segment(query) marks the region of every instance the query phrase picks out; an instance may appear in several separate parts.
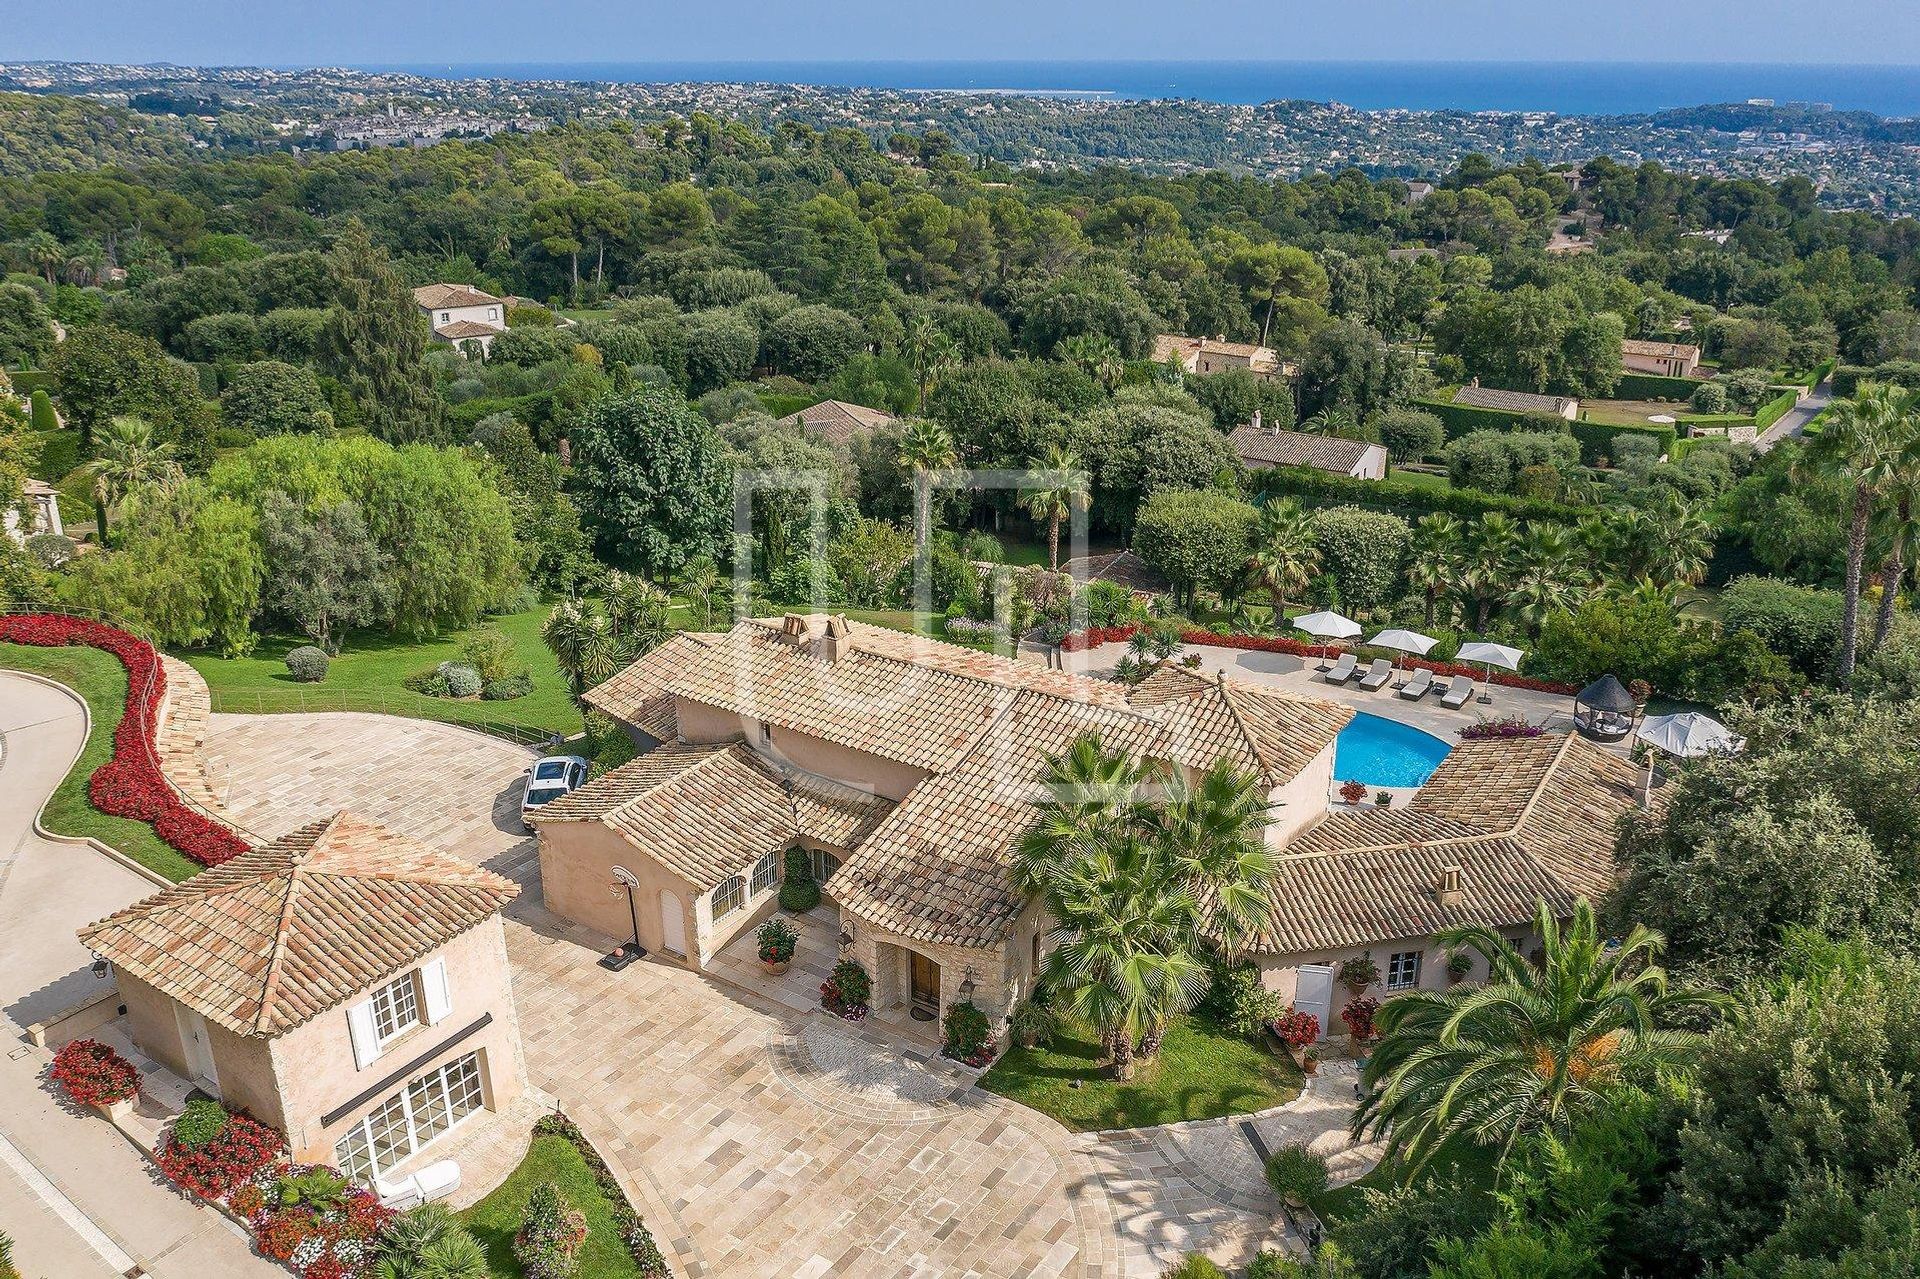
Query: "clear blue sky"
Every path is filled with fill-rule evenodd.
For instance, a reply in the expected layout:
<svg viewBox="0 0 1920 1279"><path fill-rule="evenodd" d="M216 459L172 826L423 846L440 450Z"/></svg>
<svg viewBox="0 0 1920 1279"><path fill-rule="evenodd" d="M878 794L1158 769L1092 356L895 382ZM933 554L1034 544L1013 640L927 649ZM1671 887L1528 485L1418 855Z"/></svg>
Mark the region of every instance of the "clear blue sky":
<svg viewBox="0 0 1920 1279"><path fill-rule="evenodd" d="M291 65L692 59L1030 59L1633 60L1920 64L1920 0L1339 0L367 0L3 0L0 4L0 58Z"/></svg>

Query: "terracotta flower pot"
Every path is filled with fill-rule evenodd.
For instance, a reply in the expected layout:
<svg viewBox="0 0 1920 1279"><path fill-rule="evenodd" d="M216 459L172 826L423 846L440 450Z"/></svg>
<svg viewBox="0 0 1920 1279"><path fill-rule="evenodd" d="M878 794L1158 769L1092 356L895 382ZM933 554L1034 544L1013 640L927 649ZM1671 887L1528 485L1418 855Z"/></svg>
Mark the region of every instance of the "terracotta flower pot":
<svg viewBox="0 0 1920 1279"><path fill-rule="evenodd" d="M791 960L772 961L763 959L761 963L765 971L772 975L780 975L786 973L791 965Z"/></svg>

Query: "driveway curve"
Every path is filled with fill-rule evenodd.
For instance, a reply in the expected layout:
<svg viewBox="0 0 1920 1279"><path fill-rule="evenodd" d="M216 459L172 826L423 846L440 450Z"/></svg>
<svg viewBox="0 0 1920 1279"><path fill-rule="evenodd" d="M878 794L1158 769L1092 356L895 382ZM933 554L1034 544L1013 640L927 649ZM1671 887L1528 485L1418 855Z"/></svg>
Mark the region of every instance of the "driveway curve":
<svg viewBox="0 0 1920 1279"><path fill-rule="evenodd" d="M136 1149L104 1121L68 1110L46 1089L41 1076L51 1054L23 1046L0 1062L0 1214L16 1241L16 1261L22 1272L91 1279L127 1273L131 1262L156 1279L265 1279L285 1272L255 1255L218 1214L197 1208L160 1182ZM89 997L97 984L75 930L154 891L156 883L80 841L47 836L36 829L36 815L76 761L89 731L85 704L65 687L0 669L0 937L0 1009L17 1040L26 1026Z"/></svg>

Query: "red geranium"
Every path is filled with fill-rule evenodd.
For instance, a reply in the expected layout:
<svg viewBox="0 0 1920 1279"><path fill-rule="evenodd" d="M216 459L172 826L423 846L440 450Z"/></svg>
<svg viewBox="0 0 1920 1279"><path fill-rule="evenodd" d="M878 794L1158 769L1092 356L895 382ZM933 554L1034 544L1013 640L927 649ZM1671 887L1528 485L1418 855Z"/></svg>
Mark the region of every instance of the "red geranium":
<svg viewBox="0 0 1920 1279"><path fill-rule="evenodd" d="M279 1132L242 1113L232 1113L219 1135L197 1147L189 1148L175 1142L171 1134L163 1141L155 1159L167 1179L200 1198L220 1199L239 1188L261 1169L276 1161L284 1151L285 1141Z"/></svg>
<svg viewBox="0 0 1920 1279"><path fill-rule="evenodd" d="M161 772L155 747L159 708L166 690L164 667L152 645L127 632L87 618L50 614L0 616L0 640L48 648L80 644L113 654L127 671L128 687L123 716L113 735L113 754L88 780L90 803L102 813L150 823L162 841L202 865L217 865L248 849L247 843L230 830L183 803Z"/></svg>
<svg viewBox="0 0 1920 1279"><path fill-rule="evenodd" d="M133 1097L138 1093L140 1079L137 1069L109 1046L90 1039L70 1041L56 1053L49 1071L50 1077L61 1086L74 1102L84 1105L106 1105Z"/></svg>
<svg viewBox="0 0 1920 1279"><path fill-rule="evenodd" d="M1284 1043L1293 1048L1304 1048L1318 1041L1320 1037L1320 1025L1316 1015L1290 1010L1272 1022L1272 1030Z"/></svg>
<svg viewBox="0 0 1920 1279"><path fill-rule="evenodd" d="M1352 1000L1342 1009L1341 1017L1348 1027L1350 1034L1356 1039L1364 1041L1373 1038L1375 1034L1375 1019L1381 1002L1373 996L1364 996Z"/></svg>

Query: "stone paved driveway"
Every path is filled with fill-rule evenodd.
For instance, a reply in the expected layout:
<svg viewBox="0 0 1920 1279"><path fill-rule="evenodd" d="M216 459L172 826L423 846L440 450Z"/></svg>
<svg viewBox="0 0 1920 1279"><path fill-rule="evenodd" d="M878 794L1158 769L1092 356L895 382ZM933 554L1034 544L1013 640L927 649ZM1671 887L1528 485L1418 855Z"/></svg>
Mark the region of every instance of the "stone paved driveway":
<svg viewBox="0 0 1920 1279"><path fill-rule="evenodd" d="M345 806L484 863L522 883L524 896L508 911L507 939L531 1080L572 1112L611 1161L682 1275L736 1277L840 1276L1149 1277L1192 1248L1238 1264L1259 1248L1285 1245L1258 1166L1237 1125L1225 1121L1109 1137L1069 1133L1041 1115L970 1086L970 1073L948 1068L912 1043L651 961L611 975L594 963L610 942L549 915L540 902L533 842L518 832L519 777L529 753L464 729L369 714L212 716L202 752L208 784L243 826L271 836ZM1344 1122L1336 1086L1258 1124L1269 1145L1332 1132Z"/></svg>

